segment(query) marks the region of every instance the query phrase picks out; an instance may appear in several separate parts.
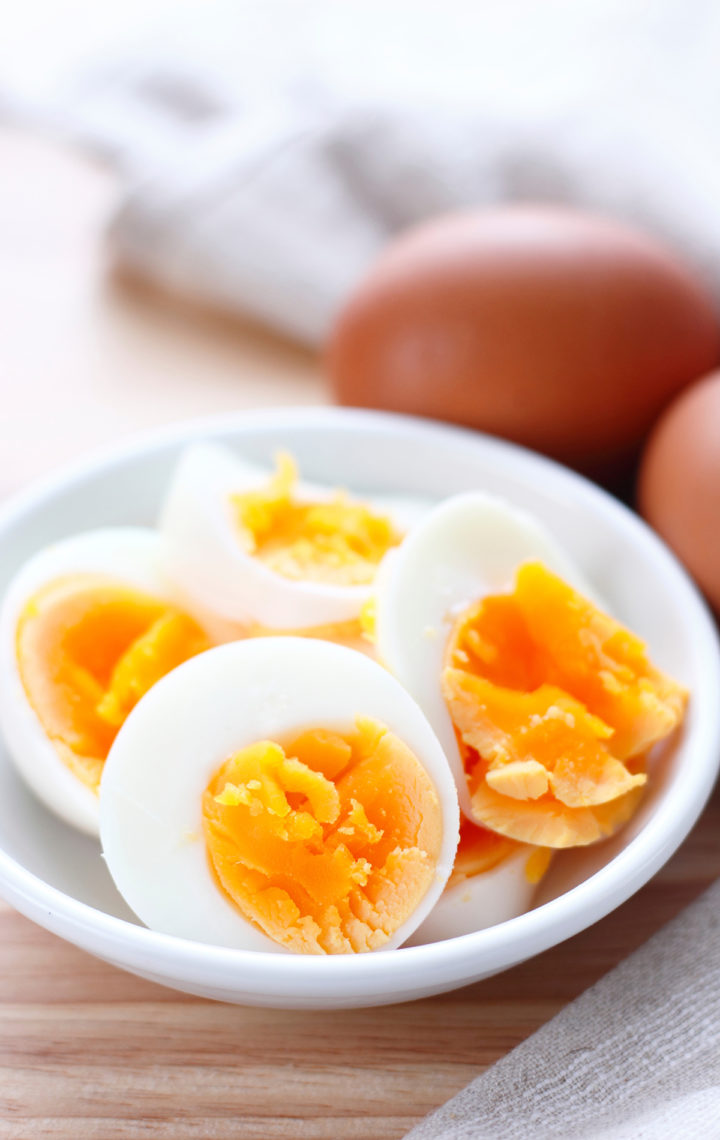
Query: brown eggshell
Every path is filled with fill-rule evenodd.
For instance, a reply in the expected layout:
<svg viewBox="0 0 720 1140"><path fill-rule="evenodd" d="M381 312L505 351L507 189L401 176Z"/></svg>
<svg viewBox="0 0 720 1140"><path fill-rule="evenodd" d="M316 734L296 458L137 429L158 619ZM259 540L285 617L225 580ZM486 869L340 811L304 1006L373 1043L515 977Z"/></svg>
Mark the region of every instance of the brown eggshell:
<svg viewBox="0 0 720 1140"><path fill-rule="evenodd" d="M328 349L328 365L335 393L340 403L383 408L454 421L509 438L584 469L607 468L631 455L672 395L720 361L720 331L707 291L680 260L650 238L610 219L571 210L537 206L475 211L444 216L405 233L380 257L338 318Z"/></svg>
<svg viewBox="0 0 720 1140"><path fill-rule="evenodd" d="M675 551L691 572L715 609L720 613L720 371L687 388L668 408L653 431L643 455L638 484L638 504L644 516Z"/></svg>

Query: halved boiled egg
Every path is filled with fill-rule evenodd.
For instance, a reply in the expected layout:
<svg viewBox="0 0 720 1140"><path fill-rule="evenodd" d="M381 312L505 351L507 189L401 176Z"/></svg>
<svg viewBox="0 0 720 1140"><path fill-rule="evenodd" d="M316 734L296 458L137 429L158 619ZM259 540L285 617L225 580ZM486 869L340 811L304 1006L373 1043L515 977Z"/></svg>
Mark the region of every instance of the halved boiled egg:
<svg viewBox="0 0 720 1140"><path fill-rule="evenodd" d="M594 604L571 562L537 523L505 502L477 492L447 500L414 529L383 570L376 597L376 636L380 656L425 710L455 770L463 812L475 822L518 841L549 847L584 845L611 833L633 813L646 782L645 759L648 749L674 729L682 717L687 695L681 686L652 666L642 642Z"/></svg>
<svg viewBox="0 0 720 1140"><path fill-rule="evenodd" d="M553 850L520 843L464 820L461 824L459 845L452 873L442 895L429 915L408 940L408 945L420 945L467 934L510 920L528 910L539 882L548 868Z"/></svg>
<svg viewBox="0 0 720 1140"><path fill-rule="evenodd" d="M101 786L101 838L106 862L120 892L141 920L154 930L223 946L317 954L352 953L399 946L426 917L441 894L451 872L458 839L458 795L445 756L424 715L406 691L379 665L346 647L292 636L234 642L214 649L180 666L155 686L129 716L116 739L106 763Z"/></svg>
<svg viewBox="0 0 720 1140"><path fill-rule="evenodd" d="M0 614L0 725L19 773L44 804L67 822L93 835L98 832L98 788L106 755L127 714L155 681L181 662L210 646L207 635L194 619L173 604L162 571L159 536L151 530L129 527L104 529L80 534L42 550L20 569L8 588Z"/></svg>
<svg viewBox="0 0 720 1140"><path fill-rule="evenodd" d="M235 622L246 628L256 626L285 632L356 621L371 592L375 575L385 554L399 543L406 528L421 513L423 504L409 498L359 502L344 492L300 482L291 456L279 454L274 474L248 463L226 447L204 443L191 446L181 457L161 514L160 527L166 543L168 572L198 612Z"/></svg>

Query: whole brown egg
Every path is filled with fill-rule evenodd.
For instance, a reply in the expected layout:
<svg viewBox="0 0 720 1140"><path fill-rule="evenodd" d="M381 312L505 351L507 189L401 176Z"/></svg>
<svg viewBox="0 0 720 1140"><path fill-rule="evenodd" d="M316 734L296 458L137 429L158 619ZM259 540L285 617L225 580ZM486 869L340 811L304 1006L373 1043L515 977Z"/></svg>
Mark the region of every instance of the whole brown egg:
<svg viewBox="0 0 720 1140"><path fill-rule="evenodd" d="M465 424L528 445L589 472L611 471L633 454L660 411L677 392L720 360L720 334L713 306L704 287L682 261L651 238L611 219L565 208L521 206L446 215L404 233L382 254L339 316L328 346L328 366L336 397L341 403L417 414Z"/></svg>
<svg viewBox="0 0 720 1140"><path fill-rule="evenodd" d="M720 614L720 372L716 372L687 389L671 404L653 430L643 455L638 485L638 504L644 516L675 551L691 572L716 610Z"/></svg>

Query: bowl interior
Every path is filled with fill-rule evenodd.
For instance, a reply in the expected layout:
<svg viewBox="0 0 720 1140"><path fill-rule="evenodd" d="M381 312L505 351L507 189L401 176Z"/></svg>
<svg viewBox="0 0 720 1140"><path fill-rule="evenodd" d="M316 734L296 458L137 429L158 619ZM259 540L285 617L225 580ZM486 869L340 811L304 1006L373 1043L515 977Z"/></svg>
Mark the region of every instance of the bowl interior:
<svg viewBox="0 0 720 1140"><path fill-rule="evenodd" d="M538 906L585 881L627 846L673 797L687 773L687 746L703 710L708 683L707 662L697 638L697 621L709 623L689 584L665 550L633 516L579 478L535 456L484 437L392 417L329 411L247 416L220 425L189 427L57 480L31 495L0 524L0 593L18 566L37 549L76 531L110 525L153 523L176 458L189 439L213 437L237 447L250 459L268 462L278 448L293 451L305 476L362 491L417 493L437 497L479 487L506 497L538 517L572 556L610 610L648 642L654 660L691 689L694 695L682 736L656 754L651 790L630 825L613 839L584 850L560 853L543 885ZM114 888L94 841L77 833L47 813L21 785L0 742L0 848L39 878L79 901L132 923L136 921ZM701 758L702 764L716 764L715 758Z"/></svg>

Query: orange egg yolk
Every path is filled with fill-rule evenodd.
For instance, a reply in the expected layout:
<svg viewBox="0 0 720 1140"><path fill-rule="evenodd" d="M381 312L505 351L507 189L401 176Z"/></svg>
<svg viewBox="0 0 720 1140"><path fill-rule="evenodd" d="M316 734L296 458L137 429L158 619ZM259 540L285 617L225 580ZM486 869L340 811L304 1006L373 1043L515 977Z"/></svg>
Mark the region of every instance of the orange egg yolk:
<svg viewBox="0 0 720 1140"><path fill-rule="evenodd" d="M512 594L490 596L469 608L457 621L450 640L441 685L458 737L476 821L504 835L539 846L562 847L587 844L611 833L634 812L647 778L643 770L646 751L680 724L687 699L685 689L651 665L642 641L538 563L528 563L519 568Z"/></svg>
<svg viewBox="0 0 720 1140"><path fill-rule="evenodd" d="M294 497L297 480L297 470L291 456L279 455L277 470L266 486L258 490L230 496L236 519L248 551L277 573L289 579L320 582L344 586L368 584L373 581L379 562L388 550L399 543L401 537L388 518L375 514L368 508L340 492L327 502L298 502Z"/></svg>
<svg viewBox="0 0 720 1140"><path fill-rule="evenodd" d="M460 838L451 876L448 882L448 888L479 874L491 871L511 857L524 853L526 857L525 870L526 877L531 884L537 884L543 877L550 863L553 852L551 848L535 847L517 841L485 828L477 826L465 818L461 823Z"/></svg>
<svg viewBox="0 0 720 1140"><path fill-rule="evenodd" d="M384 726L359 717L355 731L344 733L318 728L305 731L285 747L275 741L260 741L231 756L213 776L203 796L204 832L211 866L221 887L241 912L276 942L298 953L327 954L371 951L383 945L414 912L433 880L442 840L442 817L438 797L430 778L411 750Z"/></svg>
<svg viewBox="0 0 720 1140"><path fill-rule="evenodd" d="M115 736L132 708L156 681L185 660L210 647L205 633L189 616L162 601L123 584L101 576L79 574L54 581L39 591L25 606L17 626L16 647L19 674L28 699L46 734L65 763L84 784L97 791L104 763Z"/></svg>

